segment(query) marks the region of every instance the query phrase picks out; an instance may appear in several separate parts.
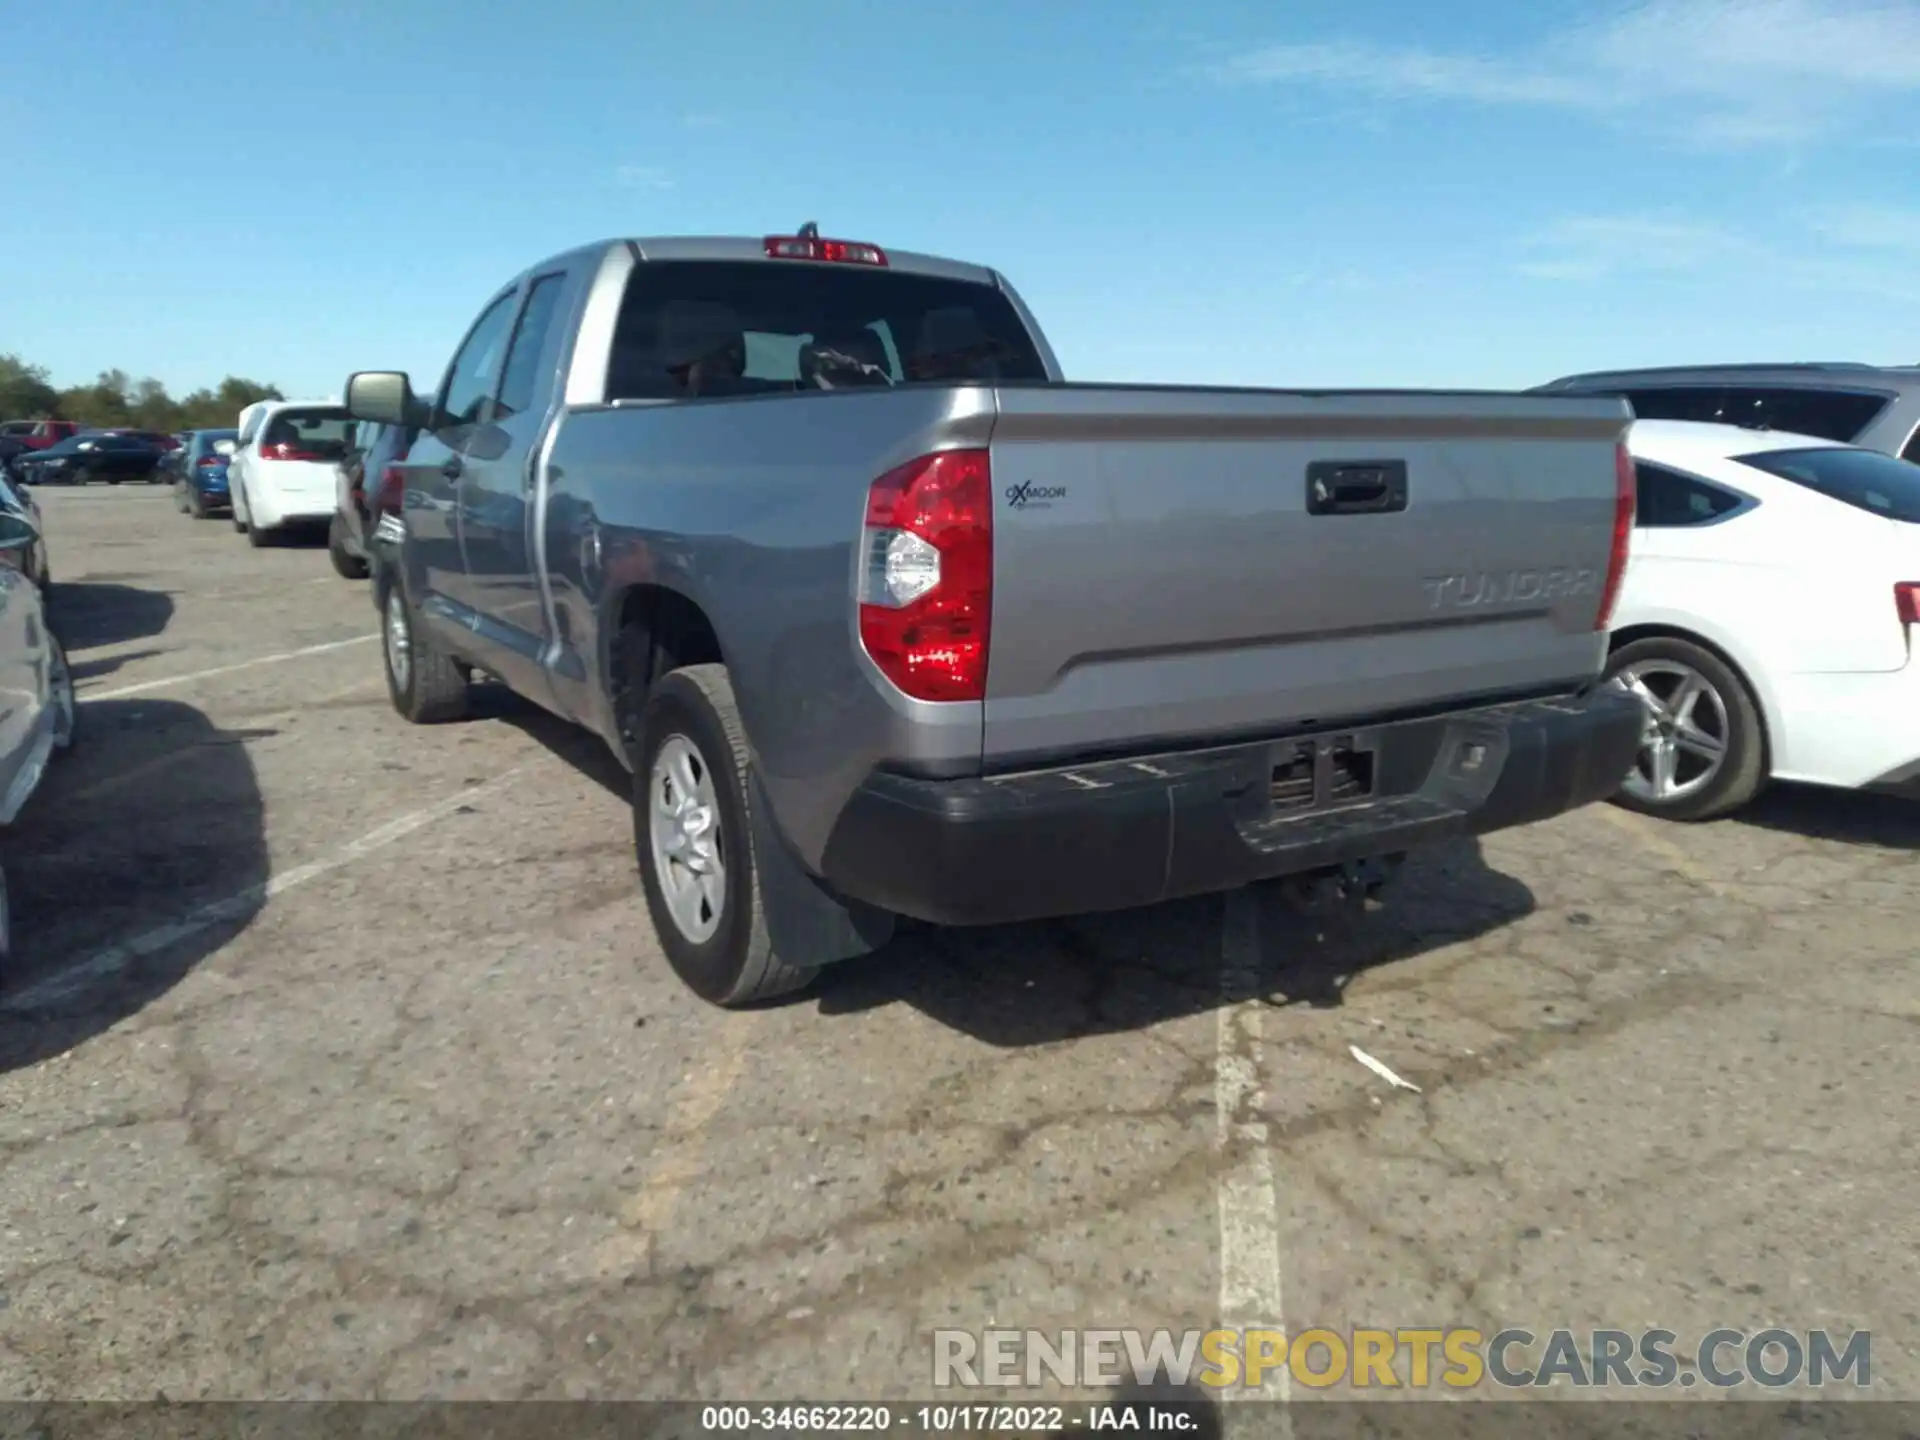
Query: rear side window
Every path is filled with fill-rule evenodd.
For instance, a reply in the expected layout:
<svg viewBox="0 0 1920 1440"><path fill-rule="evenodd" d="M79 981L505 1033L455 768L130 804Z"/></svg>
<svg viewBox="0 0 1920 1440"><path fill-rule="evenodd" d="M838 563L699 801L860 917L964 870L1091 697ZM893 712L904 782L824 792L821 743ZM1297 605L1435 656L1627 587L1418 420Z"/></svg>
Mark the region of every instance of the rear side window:
<svg viewBox="0 0 1920 1440"><path fill-rule="evenodd" d="M496 421L524 411L533 403L538 377L538 364L550 333L565 280L563 273L541 276L531 287L508 350L492 418Z"/></svg>
<svg viewBox="0 0 1920 1440"><path fill-rule="evenodd" d="M1872 424L1891 400L1885 395L1825 388L1730 386L1711 385L1644 388L1625 392L1639 419L1706 421L1804 435L1850 444Z"/></svg>
<svg viewBox="0 0 1920 1440"><path fill-rule="evenodd" d="M1781 389L1729 388L1725 399L1730 423L1794 434L1803 434L1842 443L1852 442L1871 425L1891 400L1886 395L1826 389Z"/></svg>
<svg viewBox="0 0 1920 1440"><path fill-rule="evenodd" d="M346 452L353 423L344 410L285 410L275 414L267 425L262 444L268 446L285 446L304 457L322 460L339 460Z"/></svg>
<svg viewBox="0 0 1920 1440"><path fill-rule="evenodd" d="M1896 521L1920 524L1920 466L1874 451L1849 447L1773 451L1742 457L1739 462L1794 483L1858 509Z"/></svg>
<svg viewBox="0 0 1920 1440"><path fill-rule="evenodd" d="M1006 295L990 285L875 268L767 261L660 261L639 265L629 282L610 353L607 399L673 399L899 385L945 381L1038 381L1047 378L1038 352Z"/></svg>
<svg viewBox="0 0 1920 1440"><path fill-rule="evenodd" d="M1721 391L1716 385L1633 390L1624 393L1638 419L1694 421L1711 423L1721 421Z"/></svg>
<svg viewBox="0 0 1920 1440"><path fill-rule="evenodd" d="M1643 528L1672 528L1699 525L1718 518L1740 507L1748 498L1695 477L1641 460L1636 463L1636 525Z"/></svg>

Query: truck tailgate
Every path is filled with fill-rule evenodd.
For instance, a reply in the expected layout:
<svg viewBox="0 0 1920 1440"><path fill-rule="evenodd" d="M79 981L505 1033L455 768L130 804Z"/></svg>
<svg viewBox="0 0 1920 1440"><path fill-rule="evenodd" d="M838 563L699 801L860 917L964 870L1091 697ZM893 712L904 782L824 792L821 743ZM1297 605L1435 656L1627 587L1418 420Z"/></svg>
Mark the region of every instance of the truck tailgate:
<svg viewBox="0 0 1920 1440"><path fill-rule="evenodd" d="M1611 550L1616 502L1616 450L1631 416L1620 400L1531 395L1338 392L1331 394L1076 385L1001 388L991 445L996 500L992 631L983 752L989 769L1371 717L1487 697L1572 687L1599 672L1606 639L1594 629Z"/></svg>

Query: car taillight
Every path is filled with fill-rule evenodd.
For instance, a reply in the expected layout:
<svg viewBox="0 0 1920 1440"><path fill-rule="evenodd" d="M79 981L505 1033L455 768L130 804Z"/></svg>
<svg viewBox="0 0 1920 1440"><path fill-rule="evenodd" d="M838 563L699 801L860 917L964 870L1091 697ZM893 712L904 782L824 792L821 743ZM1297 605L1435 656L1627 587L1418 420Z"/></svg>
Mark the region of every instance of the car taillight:
<svg viewBox="0 0 1920 1440"><path fill-rule="evenodd" d="M261 445L261 456L266 459L290 461L316 461L320 458L317 453L306 451L288 442L275 442Z"/></svg>
<svg viewBox="0 0 1920 1440"><path fill-rule="evenodd" d="M200 457L196 463L198 468L221 468L227 465L227 457L216 454L209 454Z"/></svg>
<svg viewBox="0 0 1920 1440"><path fill-rule="evenodd" d="M1898 615L1902 624L1910 627L1920 625L1920 582L1897 582L1894 587L1894 597Z"/></svg>
<svg viewBox="0 0 1920 1440"><path fill-rule="evenodd" d="M402 513L404 496L404 473L398 465L388 465L381 471L375 496L374 507L375 514L390 513L398 515Z"/></svg>
<svg viewBox="0 0 1920 1440"><path fill-rule="evenodd" d="M1610 556L1594 629L1603 632L1610 627L1628 562L1630 541L1635 519L1637 485L1634 461L1626 443L1622 441L1616 445L1616 495Z"/></svg>
<svg viewBox="0 0 1920 1440"><path fill-rule="evenodd" d="M790 258L885 267L889 264L885 253L876 246L864 243L819 238L811 235L795 236L769 236L764 239L765 254L770 258Z"/></svg>
<svg viewBox="0 0 1920 1440"><path fill-rule="evenodd" d="M986 449L940 451L894 469L873 482L868 494L859 585L859 632L863 647L883 674L908 697L929 701L977 701L984 698L989 654L993 562L991 464Z"/></svg>

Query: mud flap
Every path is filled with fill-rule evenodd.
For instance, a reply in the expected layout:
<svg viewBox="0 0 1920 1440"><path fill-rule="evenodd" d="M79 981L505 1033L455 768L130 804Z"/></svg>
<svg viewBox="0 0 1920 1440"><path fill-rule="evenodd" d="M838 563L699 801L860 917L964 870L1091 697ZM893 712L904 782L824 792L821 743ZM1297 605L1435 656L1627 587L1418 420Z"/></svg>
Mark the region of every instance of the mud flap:
<svg viewBox="0 0 1920 1440"><path fill-rule="evenodd" d="M750 775L749 815L764 916L773 950L786 963L808 967L823 966L871 953L892 940L897 918L889 912L832 894L797 861L771 821L771 810L757 775Z"/></svg>

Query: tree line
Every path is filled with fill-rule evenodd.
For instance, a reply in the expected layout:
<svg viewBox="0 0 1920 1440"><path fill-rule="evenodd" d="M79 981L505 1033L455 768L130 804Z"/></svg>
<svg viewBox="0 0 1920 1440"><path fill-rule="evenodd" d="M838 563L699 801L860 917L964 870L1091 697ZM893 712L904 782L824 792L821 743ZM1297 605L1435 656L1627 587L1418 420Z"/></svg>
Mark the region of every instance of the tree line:
<svg viewBox="0 0 1920 1440"><path fill-rule="evenodd" d="M103 370L92 383L65 388L53 386L48 371L13 354L0 354L0 420L61 419L101 428L129 427L163 433L233 427L242 408L257 401L286 398L275 385L229 375L212 388L202 387L176 399L157 378L133 379L120 369Z"/></svg>

